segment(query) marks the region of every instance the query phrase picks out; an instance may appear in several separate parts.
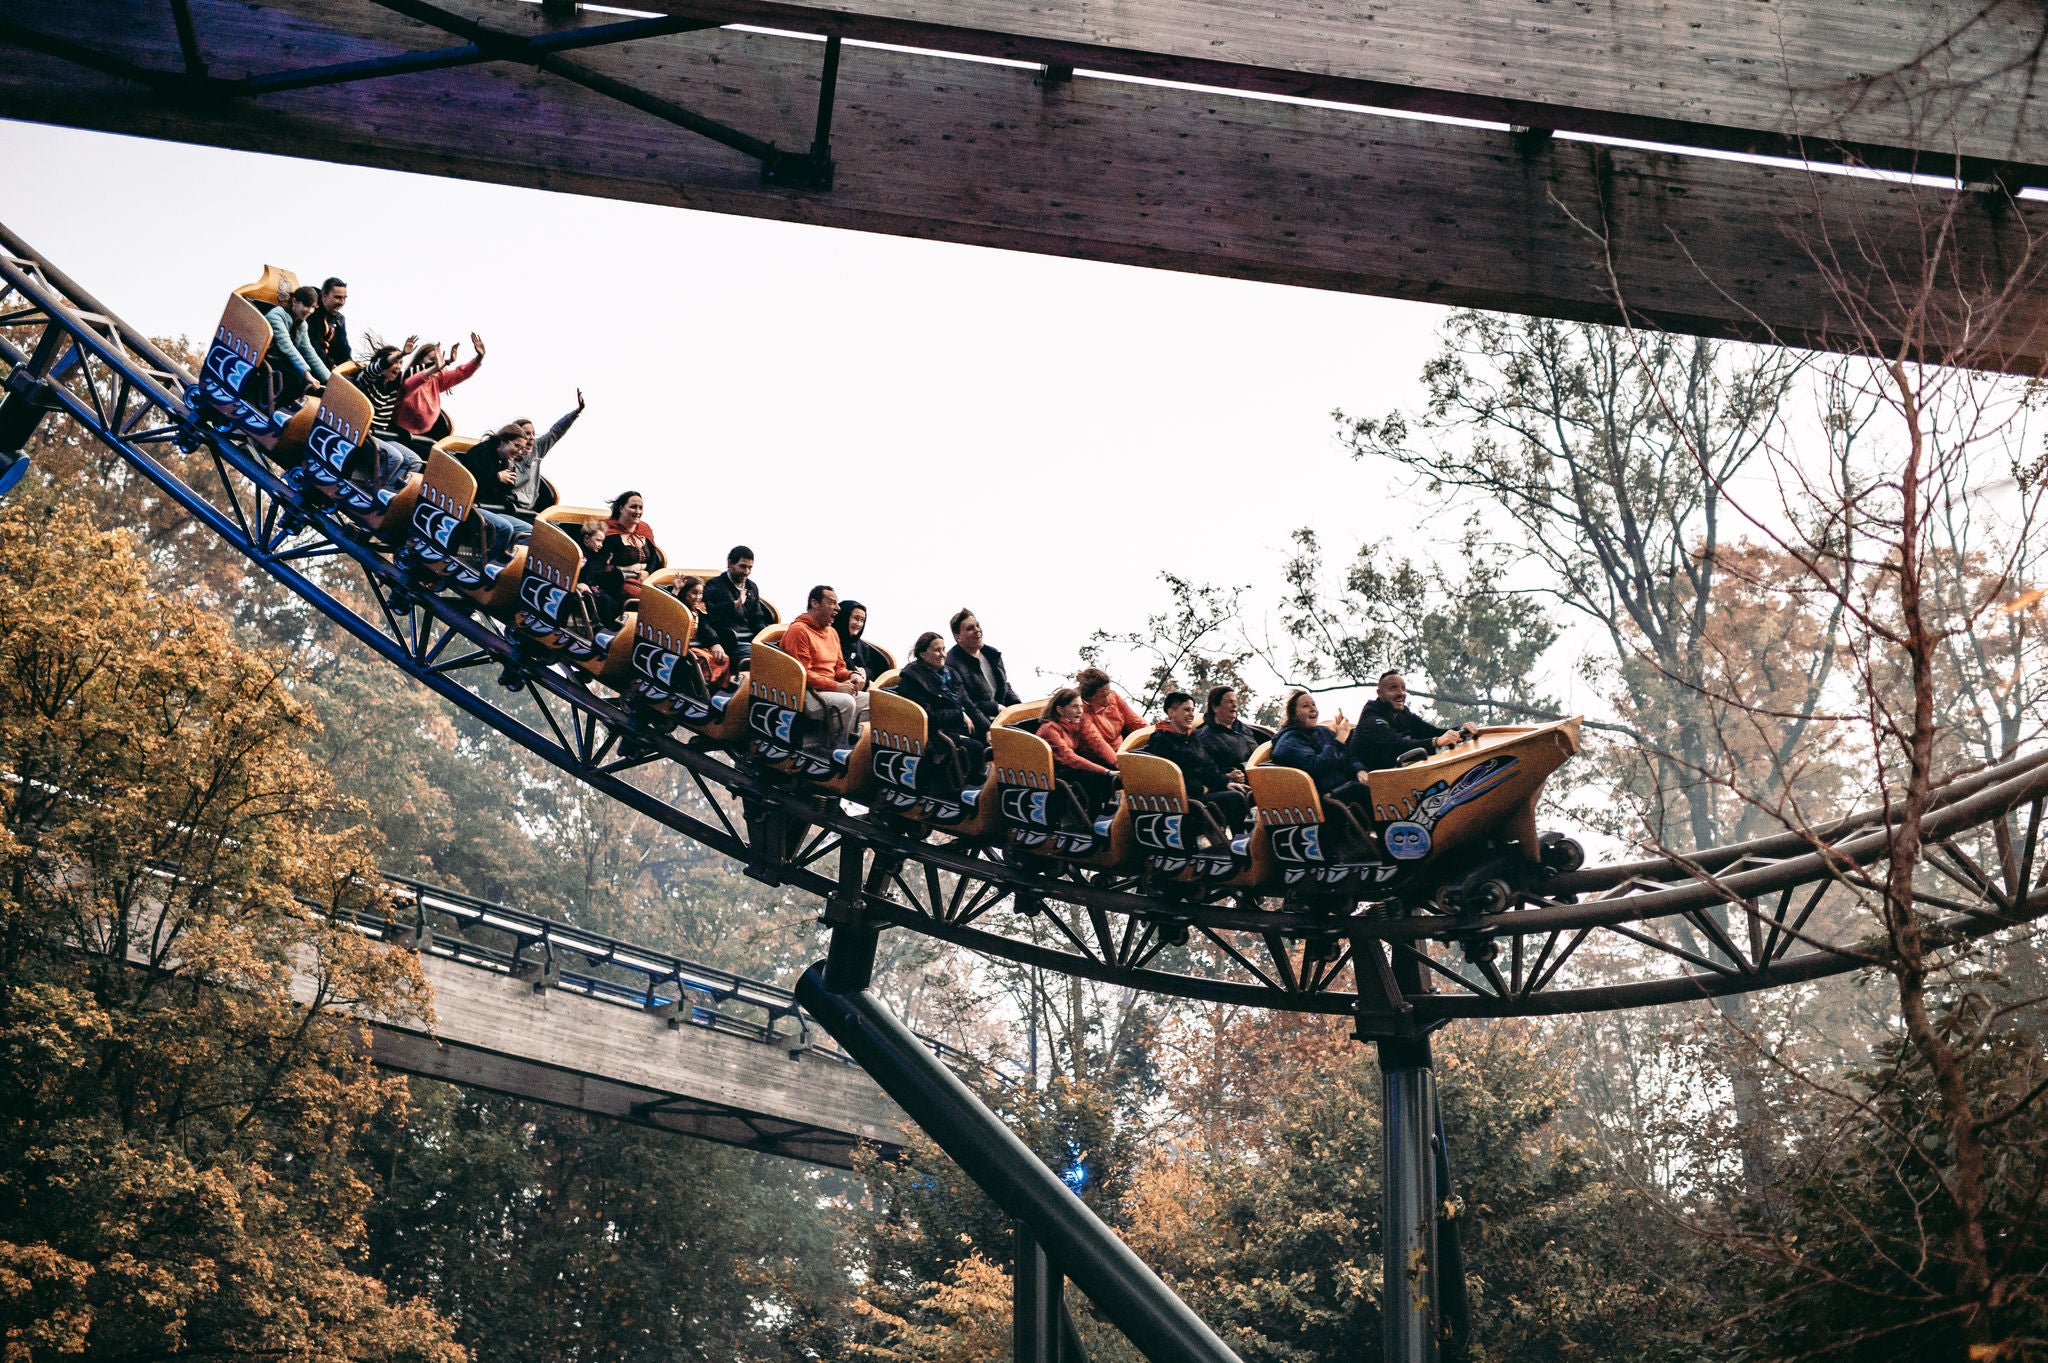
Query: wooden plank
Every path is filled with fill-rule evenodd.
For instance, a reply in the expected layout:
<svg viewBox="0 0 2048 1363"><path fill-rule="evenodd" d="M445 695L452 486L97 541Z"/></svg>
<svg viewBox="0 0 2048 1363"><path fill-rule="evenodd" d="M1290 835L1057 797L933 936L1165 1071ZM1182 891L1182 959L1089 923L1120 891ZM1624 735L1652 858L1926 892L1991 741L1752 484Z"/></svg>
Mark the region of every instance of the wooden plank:
<svg viewBox="0 0 2048 1363"><path fill-rule="evenodd" d="M1044 0L1030 5L988 0L644 0L645 8L992 56L1509 123L1749 150L1778 149L1734 134L1751 133L1917 150L1942 163L1955 155L2048 167L2048 107L2042 49L2048 9L2011 0L1930 0L1912 5L1855 0L1662 0L1627 4L1515 0L1342 0L1287 6L1232 0Z"/></svg>
<svg viewBox="0 0 2048 1363"><path fill-rule="evenodd" d="M1941 162L1955 155L2048 168L2048 113L2041 50L2048 10L2017 0L1933 0L1911 5L1855 0L1670 0L1625 4L1558 3L1554 0L1341 0L1287 7L1236 0L1038 0L635 0L638 9L1022 60L1509 123L1749 150L1783 150L1782 137L1848 142L1874 155L1882 148L1911 148ZM170 7L155 0L126 0L124 22L168 25ZM493 23L531 23L532 5L496 0Z"/></svg>
<svg viewBox="0 0 2048 1363"><path fill-rule="evenodd" d="M1964 275L2020 261L2041 212L1897 184L1559 141L1528 148L1501 132L1096 79L1044 86L1029 71L912 53L849 47L841 65L833 147L839 174L830 193L764 187L753 161L554 77L522 68L468 68L219 104L180 102L36 53L0 63L0 114L160 137L959 242L1588 320L1619 318L1614 282L1635 317L1716 336L1769 333L1803 344L1845 343L1860 333L1810 259L1814 243L1853 241L1881 264L1849 284L1872 294L1915 274L1926 224L1955 206L1955 262ZM817 89L819 44L725 30L578 54L589 66L793 149L808 144ZM432 46L439 37L361 0L253 6L202 0L194 6L214 70L274 69ZM40 25L166 68L178 51L168 22L119 24L131 5L88 0L37 16ZM1986 345L2014 367L2040 364L2042 304L2030 298ZM467 13L499 14L491 0L471 0Z"/></svg>
<svg viewBox="0 0 2048 1363"><path fill-rule="evenodd" d="M667 1106L670 1096L592 1076L568 1073L513 1057L438 1044L430 1039L380 1028L373 1033L373 1058L381 1068L675 1133L842 1169L853 1167L854 1138L844 1134L756 1119L731 1110L688 1102L679 1107Z"/></svg>

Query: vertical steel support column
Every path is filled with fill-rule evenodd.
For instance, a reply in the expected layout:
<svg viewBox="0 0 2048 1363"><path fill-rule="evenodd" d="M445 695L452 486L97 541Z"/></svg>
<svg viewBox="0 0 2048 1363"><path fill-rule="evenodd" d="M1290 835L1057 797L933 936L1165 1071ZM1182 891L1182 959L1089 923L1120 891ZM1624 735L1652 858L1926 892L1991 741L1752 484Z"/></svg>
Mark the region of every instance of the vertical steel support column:
<svg viewBox="0 0 2048 1363"><path fill-rule="evenodd" d="M810 156L818 167L827 167L831 164L830 139L836 96L836 85L841 52L841 37L836 32L827 36L825 53L821 74L820 93Z"/></svg>
<svg viewBox="0 0 2048 1363"><path fill-rule="evenodd" d="M1151 1363L1241 1363L1237 1356L955 1075L878 1000L864 990L841 992L832 987L833 965L821 962L808 970L797 985L798 1001L1012 1220L1024 1225L1049 1258ZM834 947L847 928L834 924ZM1063 1321L1057 1338L1071 1338Z"/></svg>
<svg viewBox="0 0 2048 1363"><path fill-rule="evenodd" d="M1383 1179L1383 1363L1438 1363L1437 1160L1437 1097L1428 1038L1381 1038L1376 1043L1382 1073Z"/></svg>
<svg viewBox="0 0 2048 1363"><path fill-rule="evenodd" d="M866 845L849 838L843 838L839 850L838 888L827 900L823 919L832 929L824 971L828 986L836 991L862 991L871 983L880 930L867 921L864 911L863 881Z"/></svg>
<svg viewBox="0 0 2048 1363"><path fill-rule="evenodd" d="M1434 1143L1437 1209L1437 1294L1439 1301L1439 1337L1445 1363L1464 1363L1470 1339L1470 1306L1462 1240L1464 1203L1458 1198L1449 1160L1442 1102L1435 1101Z"/></svg>
<svg viewBox="0 0 2048 1363"><path fill-rule="evenodd" d="M1050 1265L1044 1250L1026 1225L1020 1222L1013 1225L1015 1252L1013 1284L1013 1363L1057 1363L1059 1356L1059 1335L1062 1276Z"/></svg>

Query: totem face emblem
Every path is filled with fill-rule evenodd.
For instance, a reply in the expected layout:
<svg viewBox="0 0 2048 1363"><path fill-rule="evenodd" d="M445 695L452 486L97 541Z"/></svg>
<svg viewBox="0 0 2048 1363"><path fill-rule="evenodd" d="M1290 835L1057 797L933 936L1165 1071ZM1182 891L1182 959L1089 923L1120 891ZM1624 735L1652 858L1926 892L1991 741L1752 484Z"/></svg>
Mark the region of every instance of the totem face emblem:
<svg viewBox="0 0 2048 1363"><path fill-rule="evenodd" d="M1285 825L1273 829L1271 845L1275 856L1283 860L1298 863L1319 863L1324 860L1320 844L1320 828L1315 825Z"/></svg>
<svg viewBox="0 0 2048 1363"><path fill-rule="evenodd" d="M876 747L872 756L872 768L876 778L886 784L913 791L916 787L917 773L920 761L918 757L895 750Z"/></svg>
<svg viewBox="0 0 2048 1363"><path fill-rule="evenodd" d="M520 591L523 604L550 624L559 623L560 611L567 594L563 589L550 585L536 574L529 572L522 581Z"/></svg>
<svg viewBox="0 0 2048 1363"><path fill-rule="evenodd" d="M1383 834L1385 846L1389 855L1397 861L1414 861L1425 857L1431 849L1430 831L1418 822L1400 821L1388 825Z"/></svg>
<svg viewBox="0 0 2048 1363"><path fill-rule="evenodd" d="M1149 849L1166 852L1180 852L1185 850L1182 825L1183 816L1177 813L1169 814L1148 813L1136 816L1133 822L1133 832L1139 844Z"/></svg>
<svg viewBox="0 0 2048 1363"><path fill-rule="evenodd" d="M768 741L785 746L789 743L796 715L794 711L768 702L756 701L750 705L749 716L750 727Z"/></svg>
<svg viewBox="0 0 2048 1363"><path fill-rule="evenodd" d="M324 467L337 478L341 476L348 458L355 452L357 445L345 431L322 420L316 423L308 438L308 453L312 461Z"/></svg>
<svg viewBox="0 0 2048 1363"><path fill-rule="evenodd" d="M1047 793L1018 787L1006 787L1001 792L1003 817L1010 822L1042 828L1047 824L1046 809Z"/></svg>
<svg viewBox="0 0 2048 1363"><path fill-rule="evenodd" d="M673 671L679 659L679 655L650 643L636 642L632 659L634 670L665 690L672 685Z"/></svg>
<svg viewBox="0 0 2048 1363"><path fill-rule="evenodd" d="M461 522L455 517L431 505L423 497L415 508L414 529L425 540L443 550L448 548Z"/></svg>

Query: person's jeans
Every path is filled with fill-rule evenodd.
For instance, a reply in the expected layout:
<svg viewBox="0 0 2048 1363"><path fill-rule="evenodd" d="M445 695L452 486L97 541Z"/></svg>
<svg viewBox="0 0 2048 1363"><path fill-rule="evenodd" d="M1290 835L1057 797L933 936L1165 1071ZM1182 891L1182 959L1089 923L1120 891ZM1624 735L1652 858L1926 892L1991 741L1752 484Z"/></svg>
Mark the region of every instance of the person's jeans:
<svg viewBox="0 0 2048 1363"><path fill-rule="evenodd" d="M823 741L816 748L824 754L849 746L860 722L867 718L869 709L868 693L822 692L806 688L805 715L817 722L813 731L822 735Z"/></svg>
<svg viewBox="0 0 2048 1363"><path fill-rule="evenodd" d="M394 492L402 490L410 476L424 468L424 460L405 444L379 437L373 437L375 455L374 488Z"/></svg>
<svg viewBox="0 0 2048 1363"><path fill-rule="evenodd" d="M474 509L481 523L484 562L491 562L510 553L515 546L528 542L532 532L530 524L498 511L478 507Z"/></svg>

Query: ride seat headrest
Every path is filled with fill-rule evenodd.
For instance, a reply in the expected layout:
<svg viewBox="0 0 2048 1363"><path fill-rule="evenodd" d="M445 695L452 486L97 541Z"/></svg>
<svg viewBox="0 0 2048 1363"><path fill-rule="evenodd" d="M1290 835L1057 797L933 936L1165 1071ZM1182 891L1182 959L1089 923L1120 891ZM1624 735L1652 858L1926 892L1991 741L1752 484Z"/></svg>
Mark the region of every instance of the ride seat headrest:
<svg viewBox="0 0 2048 1363"><path fill-rule="evenodd" d="M265 264L262 276L255 282L238 287L234 292L252 302L260 309L266 309L283 303L300 285L295 272L270 264Z"/></svg>

